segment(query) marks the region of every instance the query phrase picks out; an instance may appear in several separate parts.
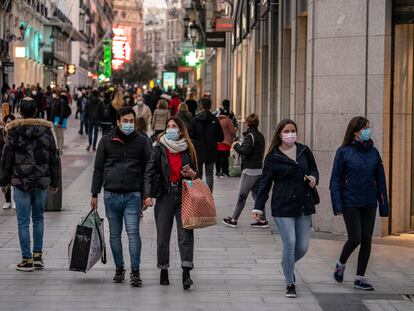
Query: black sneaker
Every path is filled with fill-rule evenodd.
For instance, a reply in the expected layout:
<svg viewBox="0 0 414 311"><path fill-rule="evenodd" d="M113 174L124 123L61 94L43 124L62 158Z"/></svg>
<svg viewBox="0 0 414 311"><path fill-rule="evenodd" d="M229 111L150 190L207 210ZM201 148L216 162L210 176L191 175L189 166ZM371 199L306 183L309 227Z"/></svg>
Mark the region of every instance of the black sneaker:
<svg viewBox="0 0 414 311"><path fill-rule="evenodd" d="M222 223L230 227L235 228L237 227L237 221L235 220L231 217L227 217L222 220Z"/></svg>
<svg viewBox="0 0 414 311"><path fill-rule="evenodd" d="M371 291L375 289L374 288L369 282L367 278L362 278L360 279L356 279L354 282L354 288L358 289L363 290Z"/></svg>
<svg viewBox="0 0 414 311"><path fill-rule="evenodd" d="M339 283L343 283L344 273L346 266L344 265L340 266L337 262L335 270L333 275L335 280Z"/></svg>
<svg viewBox="0 0 414 311"><path fill-rule="evenodd" d="M288 298L296 298L297 296L295 286L294 284L290 284L292 285L288 285L287 287L285 296Z"/></svg>
<svg viewBox="0 0 414 311"><path fill-rule="evenodd" d="M32 258L23 258L21 263L20 263L16 265L16 270L21 271L27 272L31 272L34 271L33 260Z"/></svg>
<svg viewBox="0 0 414 311"><path fill-rule="evenodd" d="M86 149L88 151L90 151L92 146L90 145L88 145Z"/></svg>
<svg viewBox="0 0 414 311"><path fill-rule="evenodd" d="M160 273L160 285L167 285L171 284L169 282L168 270L166 269L162 269Z"/></svg>
<svg viewBox="0 0 414 311"><path fill-rule="evenodd" d="M33 252L33 265L35 269L42 269L44 268L44 264L42 258L42 252Z"/></svg>
<svg viewBox="0 0 414 311"><path fill-rule="evenodd" d="M142 287L142 281L140 277L140 271L138 269L134 269L131 271L130 278L130 285L133 287Z"/></svg>
<svg viewBox="0 0 414 311"><path fill-rule="evenodd" d="M184 268L183 271L182 281L183 283L183 289L186 290L190 289L191 285L193 285L193 282L190 276L190 269L186 268Z"/></svg>
<svg viewBox="0 0 414 311"><path fill-rule="evenodd" d="M115 276L113 278L113 282L116 283L124 283L125 279L125 269L122 267L118 268L116 268Z"/></svg>
<svg viewBox="0 0 414 311"><path fill-rule="evenodd" d="M269 226L268 222L266 221L259 221L255 223L250 224L252 225L249 225L253 228L268 228Z"/></svg>

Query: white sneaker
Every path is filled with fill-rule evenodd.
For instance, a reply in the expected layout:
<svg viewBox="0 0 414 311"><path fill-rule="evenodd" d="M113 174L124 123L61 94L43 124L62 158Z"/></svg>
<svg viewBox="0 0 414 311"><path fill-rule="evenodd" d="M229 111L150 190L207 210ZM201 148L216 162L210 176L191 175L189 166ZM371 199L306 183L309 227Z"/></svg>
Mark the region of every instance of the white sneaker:
<svg viewBox="0 0 414 311"><path fill-rule="evenodd" d="M12 203L12 209L16 210L14 209L16 209L16 204L14 203Z"/></svg>
<svg viewBox="0 0 414 311"><path fill-rule="evenodd" d="M12 206L12 204L8 202L6 202L5 204L4 202L3 209L10 209Z"/></svg>

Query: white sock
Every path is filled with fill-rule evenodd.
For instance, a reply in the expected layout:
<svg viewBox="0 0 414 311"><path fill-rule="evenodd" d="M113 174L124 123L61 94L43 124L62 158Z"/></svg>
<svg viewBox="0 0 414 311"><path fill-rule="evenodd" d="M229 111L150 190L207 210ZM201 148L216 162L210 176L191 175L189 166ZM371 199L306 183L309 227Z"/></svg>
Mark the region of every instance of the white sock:
<svg viewBox="0 0 414 311"><path fill-rule="evenodd" d="M343 264L339 261L337 262L338 266L343 267L345 268L346 266L346 264Z"/></svg>
<svg viewBox="0 0 414 311"><path fill-rule="evenodd" d="M361 280L365 279L365 276L362 276L356 275L355 280Z"/></svg>

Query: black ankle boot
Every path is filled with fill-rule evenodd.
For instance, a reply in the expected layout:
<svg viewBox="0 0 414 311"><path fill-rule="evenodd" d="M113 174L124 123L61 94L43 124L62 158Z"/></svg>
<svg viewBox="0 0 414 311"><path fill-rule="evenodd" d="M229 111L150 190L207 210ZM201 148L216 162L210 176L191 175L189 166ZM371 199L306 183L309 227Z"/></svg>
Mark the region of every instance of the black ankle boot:
<svg viewBox="0 0 414 311"><path fill-rule="evenodd" d="M183 275L182 279L183 283L183 288L186 290L190 289L191 285L193 285L193 282L190 276L190 269L188 268L183 268Z"/></svg>
<svg viewBox="0 0 414 311"><path fill-rule="evenodd" d="M162 269L160 273L160 284L163 285L169 285L169 281L168 270L166 269Z"/></svg>

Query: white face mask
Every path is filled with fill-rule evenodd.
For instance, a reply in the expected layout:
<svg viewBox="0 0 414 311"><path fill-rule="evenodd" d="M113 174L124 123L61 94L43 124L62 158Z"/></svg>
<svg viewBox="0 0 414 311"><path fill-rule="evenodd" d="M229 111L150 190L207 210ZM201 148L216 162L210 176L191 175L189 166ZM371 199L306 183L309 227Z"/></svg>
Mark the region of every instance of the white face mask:
<svg viewBox="0 0 414 311"><path fill-rule="evenodd" d="M37 95L37 91L32 91L32 95L36 96Z"/></svg>

